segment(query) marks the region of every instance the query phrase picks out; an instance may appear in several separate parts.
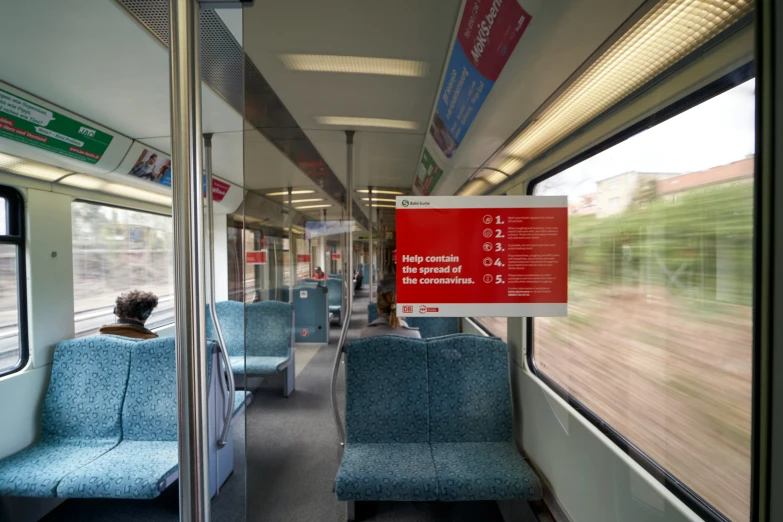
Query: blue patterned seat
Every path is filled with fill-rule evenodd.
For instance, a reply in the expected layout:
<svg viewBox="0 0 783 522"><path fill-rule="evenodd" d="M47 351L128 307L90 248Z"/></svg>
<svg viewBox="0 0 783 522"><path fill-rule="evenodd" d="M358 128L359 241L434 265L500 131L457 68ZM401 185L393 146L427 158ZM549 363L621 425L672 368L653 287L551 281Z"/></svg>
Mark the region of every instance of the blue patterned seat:
<svg viewBox="0 0 783 522"><path fill-rule="evenodd" d="M487 500L537 500L542 498L542 487L539 479L517 450L513 442L507 344L496 338L458 334L425 340L388 336L368 337L351 342L347 348L346 371L346 446L335 484L337 498L344 501L415 500L464 501Z"/></svg>
<svg viewBox="0 0 783 522"><path fill-rule="evenodd" d="M342 461L336 477L335 489L338 500L436 500L438 495L437 479L429 445L428 394L426 358L426 345L422 340L391 336L376 336L352 341L348 347L346 363L346 444Z"/></svg>
<svg viewBox="0 0 783 522"><path fill-rule="evenodd" d="M476 500L508 500L515 499L536 500L542 498L542 488L537 476L516 450L513 442L507 346L501 339L459 334L428 340L430 440L439 483L440 499L451 501Z"/></svg>
<svg viewBox="0 0 783 522"><path fill-rule="evenodd" d="M247 304L235 301L224 301L216 304L216 310L229 356L230 365L235 374L250 376L255 375L269 375L281 372L285 373L284 395L288 396L295 388L293 333L293 304L276 301L269 301ZM206 330L208 339L218 339L209 313L207 313Z"/></svg>
<svg viewBox="0 0 783 522"><path fill-rule="evenodd" d="M41 436L36 444L0 461L0 496L54 497L63 477L89 464L117 446L121 437L121 412L127 384L131 350L136 343L119 337L105 336L63 341L55 349L50 382L44 401L41 420Z"/></svg>
<svg viewBox="0 0 783 522"><path fill-rule="evenodd" d="M370 323L377 319L378 319L379 315L377 303L372 302L368 304L368 323Z"/></svg>
<svg viewBox="0 0 783 522"><path fill-rule="evenodd" d="M409 326L418 328L422 337L428 339L448 335L460 333L460 319L455 317L420 317L413 316L405 318Z"/></svg>
<svg viewBox="0 0 783 522"><path fill-rule="evenodd" d="M338 318L338 323L341 327L343 323L342 305L343 283L341 279L327 279L326 283L328 291L328 308L330 314L336 314Z"/></svg>
<svg viewBox="0 0 783 522"><path fill-rule="evenodd" d="M57 487L57 496L65 498L106 498L147 499L154 498L177 478L178 464L177 425L176 360L174 338L169 337L138 342L131 353L130 371L127 391L122 412L122 441L118 446L91 463L67 475Z"/></svg>

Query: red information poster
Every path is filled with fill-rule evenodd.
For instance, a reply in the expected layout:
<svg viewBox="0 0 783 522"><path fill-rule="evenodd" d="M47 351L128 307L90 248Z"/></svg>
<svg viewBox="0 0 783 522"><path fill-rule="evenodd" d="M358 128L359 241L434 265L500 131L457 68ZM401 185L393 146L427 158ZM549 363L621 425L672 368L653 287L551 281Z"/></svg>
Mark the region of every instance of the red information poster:
<svg viewBox="0 0 783 522"><path fill-rule="evenodd" d="M400 196L396 198L397 256L397 309L403 317L417 315L450 317L481 316L529 317L534 316L567 316L568 276L567 196L520 196L430 197Z"/></svg>
<svg viewBox="0 0 783 522"><path fill-rule="evenodd" d="M257 251L246 251L246 264L251 265L263 265L267 263L267 250L261 250Z"/></svg>
<svg viewBox="0 0 783 522"><path fill-rule="evenodd" d="M341 256L341 254L337 252L333 252L332 254L331 252L331 259L334 260L340 260Z"/></svg>

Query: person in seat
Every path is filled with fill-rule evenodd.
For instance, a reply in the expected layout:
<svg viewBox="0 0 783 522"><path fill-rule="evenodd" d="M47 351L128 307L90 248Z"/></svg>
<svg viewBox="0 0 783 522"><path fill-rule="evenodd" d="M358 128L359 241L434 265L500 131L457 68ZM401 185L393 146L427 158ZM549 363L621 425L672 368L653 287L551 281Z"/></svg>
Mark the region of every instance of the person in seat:
<svg viewBox="0 0 783 522"><path fill-rule="evenodd" d="M378 295L377 302L379 317L374 321L363 328L360 334L360 338L381 335L396 335L414 338L421 338L418 328L409 327L406 322L397 316L396 309L396 293L388 291Z"/></svg>
<svg viewBox="0 0 783 522"><path fill-rule="evenodd" d="M157 338L157 334L144 327L145 323L158 303L158 297L152 293L134 290L116 298L114 313L117 317L117 322L112 324L102 326L99 331L100 334L106 334L117 335L132 338L146 339Z"/></svg>
<svg viewBox="0 0 783 522"><path fill-rule="evenodd" d="M323 271L320 267L316 267L313 277L313 279L322 280L327 279L328 277Z"/></svg>

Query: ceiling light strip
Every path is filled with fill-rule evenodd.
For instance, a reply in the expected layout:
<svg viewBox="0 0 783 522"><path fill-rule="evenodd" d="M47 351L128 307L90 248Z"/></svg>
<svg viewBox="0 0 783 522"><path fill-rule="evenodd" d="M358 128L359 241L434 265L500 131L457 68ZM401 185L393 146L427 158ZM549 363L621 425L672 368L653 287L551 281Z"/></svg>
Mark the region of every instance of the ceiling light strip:
<svg viewBox="0 0 783 522"><path fill-rule="evenodd" d="M335 55L294 54L280 54L279 57L287 69L295 71L384 75L410 77L423 77L427 75L429 67L428 63L423 61L374 57L345 56Z"/></svg>
<svg viewBox="0 0 783 522"><path fill-rule="evenodd" d="M513 174L534 158L618 103L704 44L753 11L753 3L749 0L662 0L604 53L550 105L487 165L509 174ZM501 182L498 176L493 185Z"/></svg>
<svg viewBox="0 0 783 522"><path fill-rule="evenodd" d="M402 120L378 118L355 117L333 116L316 116L314 120L323 125L333 125L347 127L364 127L387 128L405 130L416 130L419 126L417 122L406 120Z"/></svg>

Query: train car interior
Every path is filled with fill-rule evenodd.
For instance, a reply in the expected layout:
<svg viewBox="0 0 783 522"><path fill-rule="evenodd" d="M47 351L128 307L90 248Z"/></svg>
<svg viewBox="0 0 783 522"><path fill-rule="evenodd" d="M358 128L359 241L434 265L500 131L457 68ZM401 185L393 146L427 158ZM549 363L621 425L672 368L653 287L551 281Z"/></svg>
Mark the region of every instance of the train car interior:
<svg viewBox="0 0 783 522"><path fill-rule="evenodd" d="M496 522L775 522L783 519L783 313L783 225L776 205L783 202L783 78L778 72L783 6L779 0L1 0L0 5L0 522L224 522L459 521ZM564 317L483 316L430 317L396 306L399 210L410 197L567 196L568 314Z"/></svg>

